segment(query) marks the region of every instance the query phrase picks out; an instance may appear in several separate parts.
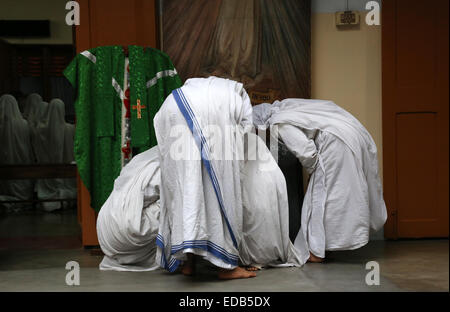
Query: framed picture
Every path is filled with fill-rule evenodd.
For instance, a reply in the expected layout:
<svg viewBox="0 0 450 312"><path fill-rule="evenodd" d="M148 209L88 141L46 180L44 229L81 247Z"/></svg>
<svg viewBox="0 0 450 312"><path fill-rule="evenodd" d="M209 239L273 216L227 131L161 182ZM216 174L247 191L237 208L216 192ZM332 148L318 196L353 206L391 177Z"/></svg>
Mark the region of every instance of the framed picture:
<svg viewBox="0 0 450 312"><path fill-rule="evenodd" d="M254 104L266 102L270 103L277 99L293 97L300 98L311 98L311 27L310 23L311 7L310 0L285 0L281 1L261 0L159 0L160 42L161 49L169 55L183 81L189 78L215 76L227 78L242 82Z"/></svg>

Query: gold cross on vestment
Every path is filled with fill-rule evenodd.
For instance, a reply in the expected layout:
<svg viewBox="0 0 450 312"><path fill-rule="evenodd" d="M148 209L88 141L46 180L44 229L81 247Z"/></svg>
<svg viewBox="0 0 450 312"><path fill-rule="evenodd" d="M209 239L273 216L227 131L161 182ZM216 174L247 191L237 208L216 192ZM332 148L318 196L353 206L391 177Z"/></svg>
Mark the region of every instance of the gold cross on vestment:
<svg viewBox="0 0 450 312"><path fill-rule="evenodd" d="M141 105L140 99L137 99L137 105L133 105L132 108L133 109L137 109L137 119L141 119L142 117L141 113L141 109L145 109L146 107L145 105Z"/></svg>

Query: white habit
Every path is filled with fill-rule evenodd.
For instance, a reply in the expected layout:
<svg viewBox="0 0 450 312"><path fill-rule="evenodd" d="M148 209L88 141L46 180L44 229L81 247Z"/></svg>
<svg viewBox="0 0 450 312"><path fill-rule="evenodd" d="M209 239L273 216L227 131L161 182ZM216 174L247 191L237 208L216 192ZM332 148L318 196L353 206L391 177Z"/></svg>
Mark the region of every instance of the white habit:
<svg viewBox="0 0 450 312"><path fill-rule="evenodd" d="M387 215L378 171L377 148L372 138L368 132L355 117L331 101L298 99L287 99L269 104L263 104L253 107L253 117L255 125L271 126L271 135L277 135L300 161L305 169L311 174L302 209L301 229L295 241L306 240L310 251L318 257L325 257L325 250L351 250L364 246L368 242L370 229L377 231L384 225Z"/></svg>
<svg viewBox="0 0 450 312"><path fill-rule="evenodd" d="M161 266L171 272L175 271L181 261L186 259L186 253L193 253L201 256L216 266L226 269L233 269L238 265L242 226L242 203L240 177L240 167L244 161L231 157L224 159L223 154L237 152L244 133L243 127L252 124L252 110L249 98L241 83L216 77L188 79L183 86L168 96L154 119L155 131L160 152L161 180L161 202L160 225L157 241L157 260ZM186 138L189 142L178 156L176 147L181 139L184 143ZM225 129L236 129L236 135L225 135ZM223 148L222 153L218 152L214 156L212 146L215 152Z"/></svg>
<svg viewBox="0 0 450 312"><path fill-rule="evenodd" d="M35 93L31 93L33 94L28 95L26 99L25 105L23 113L23 117L30 123L31 123L38 117L36 116L40 114L40 107L42 102L43 102L42 98L39 94Z"/></svg>
<svg viewBox="0 0 450 312"><path fill-rule="evenodd" d="M120 175L115 181L113 190L99 212L97 220L97 232L100 245L105 256L100 265L100 270L135 271L150 271L160 267L155 261L156 249L156 237L159 225L159 198L160 172L157 147L153 147L147 151L137 155L122 169Z"/></svg>
<svg viewBox="0 0 450 312"><path fill-rule="evenodd" d="M47 109L39 119L39 121L32 131L32 139L36 157L39 164L58 164L71 163L74 159L73 151L74 133L75 129L73 125L65 122L65 104L59 99L52 99L48 105ZM76 198L76 179L39 179L36 184L36 190L39 199ZM60 202L45 202L41 204L46 211L52 211L61 208ZM35 116L40 116L37 112Z"/></svg>
<svg viewBox="0 0 450 312"><path fill-rule="evenodd" d="M240 249L240 257L243 264L259 267L268 266L300 266L307 262L310 255L305 241L301 236L297 241L295 247L289 239L289 209L286 182L282 172L263 140L259 137L252 133L248 133L246 160L242 172L243 219L242 238Z"/></svg>

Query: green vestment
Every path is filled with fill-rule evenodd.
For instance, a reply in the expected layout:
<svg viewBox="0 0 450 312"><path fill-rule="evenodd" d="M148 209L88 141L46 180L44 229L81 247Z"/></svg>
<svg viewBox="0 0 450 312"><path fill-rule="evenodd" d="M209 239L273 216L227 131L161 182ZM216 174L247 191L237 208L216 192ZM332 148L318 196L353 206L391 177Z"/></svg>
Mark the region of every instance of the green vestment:
<svg viewBox="0 0 450 312"><path fill-rule="evenodd" d="M76 116L76 126L74 148L75 159L81 179L89 191L91 198L91 207L98 212L108 197L113 188L114 181L121 171L121 150L122 108L125 56L122 46L105 46L91 49L78 54L65 70L64 74L76 90L75 112ZM153 118L167 96L175 89L181 87L182 83L175 69L168 56L159 50L137 46L128 46L131 115L130 119L131 133L131 146L135 152L140 153L157 144L153 124ZM137 109L140 103L140 115Z"/></svg>

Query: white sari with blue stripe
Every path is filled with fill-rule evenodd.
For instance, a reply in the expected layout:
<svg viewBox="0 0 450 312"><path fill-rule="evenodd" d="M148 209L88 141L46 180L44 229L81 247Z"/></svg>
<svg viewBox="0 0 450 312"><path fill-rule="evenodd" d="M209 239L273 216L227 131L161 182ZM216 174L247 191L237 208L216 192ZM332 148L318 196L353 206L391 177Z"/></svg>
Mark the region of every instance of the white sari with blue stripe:
<svg viewBox="0 0 450 312"><path fill-rule="evenodd" d="M161 267L173 272L185 258L187 253L193 253L201 256L216 266L227 269L233 269L238 265L242 226L242 202L240 172L243 161L235 158L226 158L223 154L233 155L239 150L242 137L244 132L243 127L252 124L252 110L250 100L241 83L221 78L210 77L189 79L182 88L176 90L168 97L155 117L154 124L160 152L161 170L161 208L159 232L157 238L157 260ZM180 137L188 138L187 149L175 156ZM236 135L225 136L225 130L236 129ZM223 152L214 154L218 149ZM212 131L218 128L220 133Z"/></svg>

